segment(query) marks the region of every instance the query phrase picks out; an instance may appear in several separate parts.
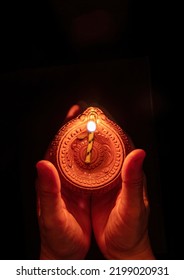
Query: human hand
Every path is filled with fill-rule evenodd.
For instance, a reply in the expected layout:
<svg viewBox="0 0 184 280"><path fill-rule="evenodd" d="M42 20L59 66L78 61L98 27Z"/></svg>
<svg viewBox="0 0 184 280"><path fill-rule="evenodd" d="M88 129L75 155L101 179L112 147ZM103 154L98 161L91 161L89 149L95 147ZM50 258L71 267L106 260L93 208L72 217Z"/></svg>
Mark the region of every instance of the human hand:
<svg viewBox="0 0 184 280"><path fill-rule="evenodd" d="M38 176L36 184L36 188L38 209L38 218L41 241L41 248L40 259L83 259L87 253L90 245L91 232L90 213L90 195L74 193L69 189L62 188L57 170L51 162L45 160L41 160L36 164ZM77 115L80 109L79 105L74 105L69 111L66 118L66 121Z"/></svg>
<svg viewBox="0 0 184 280"><path fill-rule="evenodd" d="M92 195L92 203L90 206L90 196L82 193L74 193L69 189L60 188L60 180L56 168L49 162L44 160L37 163L38 175L37 187L38 207L38 215L41 237L41 259L83 259L87 253L90 245L91 228L90 215L90 210L92 213L92 223L93 229L99 248L107 259L154 259L149 241L147 229L148 225L149 205L146 193L146 184L145 177L142 170L142 165L145 155L145 151L138 149L134 149L125 159L122 170L122 186L119 186L105 193L97 195ZM74 105L68 114L67 118L71 118L78 113L79 108Z"/></svg>
<svg viewBox="0 0 184 280"><path fill-rule="evenodd" d="M145 156L144 150L139 149L135 149L128 154L123 164L121 175L122 177L122 185L106 193L93 196L92 203L92 224L96 240L101 251L107 259L154 259L148 236L148 227L149 205L146 193L146 180L142 168L142 166Z"/></svg>

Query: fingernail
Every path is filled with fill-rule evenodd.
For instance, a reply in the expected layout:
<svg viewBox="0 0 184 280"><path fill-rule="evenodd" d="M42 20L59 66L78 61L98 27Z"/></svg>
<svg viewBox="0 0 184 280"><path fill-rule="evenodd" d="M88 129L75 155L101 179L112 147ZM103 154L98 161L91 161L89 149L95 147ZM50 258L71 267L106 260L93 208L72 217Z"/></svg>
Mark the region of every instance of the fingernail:
<svg viewBox="0 0 184 280"><path fill-rule="evenodd" d="M139 173L142 172L143 167L143 163L146 155L144 151L138 156L140 157L138 157L132 161L132 171Z"/></svg>
<svg viewBox="0 0 184 280"><path fill-rule="evenodd" d="M44 177L43 174L42 166L41 166L39 162L36 164L36 166L37 176L40 182L41 181L42 182Z"/></svg>

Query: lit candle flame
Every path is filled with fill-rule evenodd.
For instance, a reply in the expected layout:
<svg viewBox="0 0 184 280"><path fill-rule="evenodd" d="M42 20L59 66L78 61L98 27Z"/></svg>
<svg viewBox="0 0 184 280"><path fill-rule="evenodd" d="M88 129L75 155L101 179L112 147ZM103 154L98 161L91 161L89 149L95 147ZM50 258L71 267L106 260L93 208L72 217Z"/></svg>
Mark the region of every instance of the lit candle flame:
<svg viewBox="0 0 184 280"><path fill-rule="evenodd" d="M86 155L85 161L86 163L90 163L91 161L91 155L93 146L94 138L94 132L96 129L96 124L95 122L91 120L92 121L88 121L87 126L87 130L89 131L88 138L88 143Z"/></svg>
<svg viewBox="0 0 184 280"><path fill-rule="evenodd" d="M90 132L94 132L96 129L96 123L95 122L91 120L92 121L88 121L87 126L88 131Z"/></svg>

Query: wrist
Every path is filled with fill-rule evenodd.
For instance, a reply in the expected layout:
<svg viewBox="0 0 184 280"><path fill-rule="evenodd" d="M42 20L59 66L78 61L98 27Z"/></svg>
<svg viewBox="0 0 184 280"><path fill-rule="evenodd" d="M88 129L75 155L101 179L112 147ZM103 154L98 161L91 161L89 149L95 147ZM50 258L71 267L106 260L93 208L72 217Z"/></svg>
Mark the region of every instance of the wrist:
<svg viewBox="0 0 184 280"><path fill-rule="evenodd" d="M155 258L151 248L152 247L148 247L143 250L139 251L134 250L130 251L125 254L122 255L122 258L128 260L154 260Z"/></svg>
<svg viewBox="0 0 184 280"><path fill-rule="evenodd" d="M57 260L62 259L62 258L58 256L58 255L51 252L46 248L42 246L41 247L40 256L40 260Z"/></svg>
<svg viewBox="0 0 184 280"><path fill-rule="evenodd" d="M58 253L48 249L47 247L41 246L40 256L40 260L80 260L85 259L86 253L85 253L81 250L75 250L72 254L70 250L66 250L68 251Z"/></svg>
<svg viewBox="0 0 184 280"><path fill-rule="evenodd" d="M121 260L155 260L155 257L152 250L148 237L146 237L146 238L140 241L139 244L138 244L132 248L124 250L125 249L118 249L111 251L107 256L106 255L107 259Z"/></svg>

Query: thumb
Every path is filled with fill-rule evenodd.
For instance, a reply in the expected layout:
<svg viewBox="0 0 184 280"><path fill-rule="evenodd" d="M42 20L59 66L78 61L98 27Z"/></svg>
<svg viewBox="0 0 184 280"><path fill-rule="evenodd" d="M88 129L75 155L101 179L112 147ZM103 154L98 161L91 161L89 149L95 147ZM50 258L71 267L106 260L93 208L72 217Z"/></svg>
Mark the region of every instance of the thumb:
<svg viewBox="0 0 184 280"><path fill-rule="evenodd" d="M58 173L56 169L52 163L46 160L40 160L36 165L38 177L37 180L36 188L37 192L37 196L39 200L40 213L47 221L51 221L53 219L53 215L55 216L59 215L60 217L62 210L63 206L63 202L61 198L60 185L60 181Z"/></svg>
<svg viewBox="0 0 184 280"><path fill-rule="evenodd" d="M144 201L143 196L145 179L144 176L143 167L142 169L144 159L146 155L145 151L141 149L135 149L127 155L124 162L121 175L122 175L122 183L121 200L122 204L128 208L133 209L140 209L139 206L144 205Z"/></svg>

